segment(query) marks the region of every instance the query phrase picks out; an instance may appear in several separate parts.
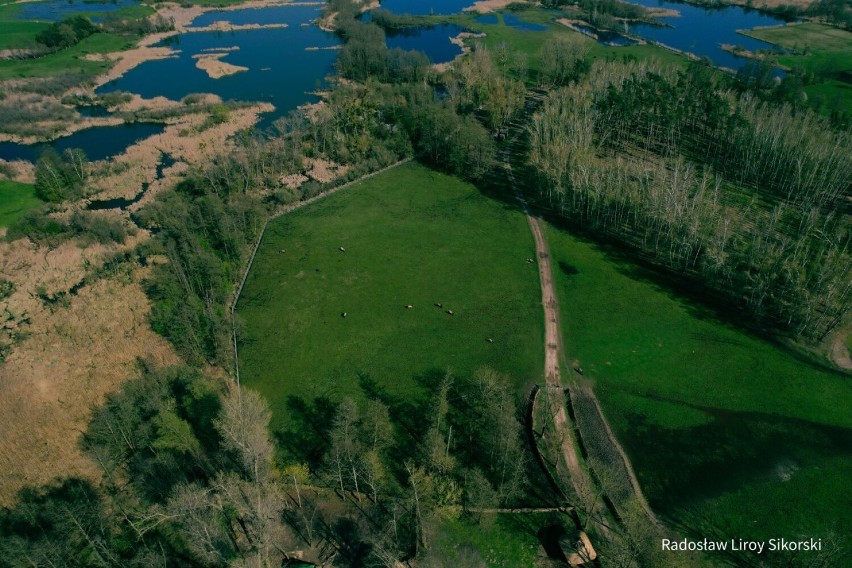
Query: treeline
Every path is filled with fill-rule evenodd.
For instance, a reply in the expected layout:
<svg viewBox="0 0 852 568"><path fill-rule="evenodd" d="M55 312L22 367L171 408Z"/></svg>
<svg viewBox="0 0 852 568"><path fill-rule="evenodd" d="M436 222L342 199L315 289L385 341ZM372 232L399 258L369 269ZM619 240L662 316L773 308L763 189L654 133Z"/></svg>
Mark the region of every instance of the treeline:
<svg viewBox="0 0 852 568"><path fill-rule="evenodd" d="M377 101L377 114L383 118L387 129L403 128L416 156L433 166L468 179L479 179L493 166L494 143L489 133L473 116L473 109L461 107L441 99L437 93L438 82L427 57L423 53L386 49L384 31L374 22L364 23L357 19L357 7L349 0L335 0L328 9L337 13L337 33L346 41L337 62L338 73L345 78L365 82L365 88L373 92L372 99Z"/></svg>
<svg viewBox="0 0 852 568"><path fill-rule="evenodd" d="M773 106L717 90L710 73L697 65L676 73L638 64L595 65L592 74L573 89L554 92L532 120L530 161L540 177L545 194L571 221L634 247L653 263L691 278L743 308L759 320L798 336L821 338L839 323L852 304L850 232L842 207L849 194L852 163L849 132L831 129L825 120L809 112L791 113L790 108Z"/></svg>
<svg viewBox="0 0 852 568"><path fill-rule="evenodd" d="M72 16L61 21L53 23L37 34L35 38L37 42L52 50L64 49L75 45L84 39L98 32L98 28L87 18L83 16Z"/></svg>
<svg viewBox="0 0 852 568"><path fill-rule="evenodd" d="M556 8L571 5L575 5L582 10L584 19L595 27L607 29L617 29L621 27L623 20L640 20L654 22L648 15L648 10L642 6L619 0L580 0L576 2L572 0L542 0L541 4L546 8Z"/></svg>
<svg viewBox="0 0 852 568"><path fill-rule="evenodd" d="M400 560L418 558L441 563L441 550L431 546L433 533L443 519L459 517L464 509L474 523L485 508L514 503L525 483L521 432L508 379L486 368L471 379L444 378L423 404L408 411L419 418L400 424L379 396L359 404L345 398L321 428L325 450L317 465L278 462L268 428L270 412L262 398L253 391L226 387L189 366L158 369L140 361L140 376L112 395L93 416L81 444L102 472L103 480L98 486L82 479L58 479L49 486L23 489L14 508L0 510L0 563L4 566L40 565L107 566L274 566L298 559L341 566L396 566Z"/></svg>
<svg viewBox="0 0 852 568"><path fill-rule="evenodd" d="M191 178L141 211L138 220L142 226L155 231L155 237L145 245L144 256L149 257L164 257L169 262L156 265L145 289L153 302L151 317L152 328L171 341L186 360L197 364L209 362L229 368L233 359L227 303L248 255L249 245L257 236L265 218L265 212L258 197L242 195L236 198L230 193L219 193L197 186L195 179Z"/></svg>

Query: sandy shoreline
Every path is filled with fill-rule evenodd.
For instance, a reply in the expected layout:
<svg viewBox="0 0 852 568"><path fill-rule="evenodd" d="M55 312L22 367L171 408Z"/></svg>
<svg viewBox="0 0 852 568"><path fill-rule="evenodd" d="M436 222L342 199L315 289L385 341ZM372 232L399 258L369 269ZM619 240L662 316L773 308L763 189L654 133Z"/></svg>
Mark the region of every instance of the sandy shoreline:
<svg viewBox="0 0 852 568"><path fill-rule="evenodd" d="M503 9L516 0L479 0L470 6L463 9L463 12L473 12L481 14L498 11Z"/></svg>
<svg viewBox="0 0 852 568"><path fill-rule="evenodd" d="M248 71L248 67L236 65L220 60L228 55L229 51L213 52L193 55L196 60L196 67L206 72L210 78L217 79L244 71Z"/></svg>
<svg viewBox="0 0 852 568"><path fill-rule="evenodd" d="M439 72L445 71L456 61L471 52L471 48L465 43L465 39L473 39L486 37L486 33L462 32L454 37L449 38L449 42L460 47L463 53L458 54L452 61L433 64L432 68Z"/></svg>

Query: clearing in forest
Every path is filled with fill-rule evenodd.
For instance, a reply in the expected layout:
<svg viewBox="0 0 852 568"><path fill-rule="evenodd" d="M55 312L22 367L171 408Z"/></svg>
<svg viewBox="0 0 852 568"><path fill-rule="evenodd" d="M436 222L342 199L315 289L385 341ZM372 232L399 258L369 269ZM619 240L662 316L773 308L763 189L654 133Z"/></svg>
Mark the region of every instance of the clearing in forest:
<svg viewBox="0 0 852 568"><path fill-rule="evenodd" d="M279 433L294 426L300 408L318 398L335 404L344 396L360 396L360 386L366 376L387 393L419 403L426 387L450 369L457 375L468 374L484 364L513 376L519 395L527 385L542 381L543 355L543 327L537 266L526 261L535 256L533 241L523 215L512 202L503 203L484 196L471 185L416 164L408 163L271 222L236 309L243 323L239 345L242 383L264 394L273 411L273 429Z"/></svg>

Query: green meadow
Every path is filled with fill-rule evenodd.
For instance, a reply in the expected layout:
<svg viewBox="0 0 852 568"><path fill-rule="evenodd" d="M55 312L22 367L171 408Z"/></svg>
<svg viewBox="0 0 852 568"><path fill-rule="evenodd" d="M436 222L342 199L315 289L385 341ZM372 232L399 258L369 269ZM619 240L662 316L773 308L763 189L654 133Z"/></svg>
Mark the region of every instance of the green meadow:
<svg viewBox="0 0 852 568"><path fill-rule="evenodd" d="M577 358L594 385L607 417L626 450L652 507L678 529L696 534L753 539L806 536L825 539L831 534L848 534L852 526L852 499L847 486L852 472L852 392L848 378L720 320L715 313L684 298L660 279L611 252L551 226L548 231L567 354Z"/></svg>
<svg viewBox="0 0 852 568"><path fill-rule="evenodd" d="M93 61L86 59L86 55L108 53L128 49L134 44L132 39L110 34L98 33L84 39L74 46L35 59L23 60L8 60L0 61L0 80L5 79L39 77L72 74L96 75L109 69L113 63L104 61Z"/></svg>
<svg viewBox="0 0 852 568"><path fill-rule="evenodd" d="M530 385L541 380L543 365L543 317L537 267L525 260L534 256L534 244L523 214L513 206L486 197L470 185L413 163L403 165L271 222L236 309L244 324L239 346L242 383L264 394L273 409L273 430L280 432L294 426L293 410L318 399L335 403L345 396L362 397L360 384L367 378L384 391L414 404L422 402L426 390L448 370L464 376L485 364L512 376L519 395Z"/></svg>
<svg viewBox="0 0 852 568"><path fill-rule="evenodd" d="M43 202L35 196L33 185L3 180L0 180L0 227L7 227L28 211L40 205Z"/></svg>

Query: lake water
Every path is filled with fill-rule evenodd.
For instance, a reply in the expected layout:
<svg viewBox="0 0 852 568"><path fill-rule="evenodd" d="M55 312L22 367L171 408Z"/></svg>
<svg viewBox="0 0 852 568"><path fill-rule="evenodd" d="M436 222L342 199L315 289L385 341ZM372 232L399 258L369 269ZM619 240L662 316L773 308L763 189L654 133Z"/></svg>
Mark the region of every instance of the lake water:
<svg viewBox="0 0 852 568"><path fill-rule="evenodd" d="M56 0L48 2L30 2L19 4L18 18L30 20L49 21L59 21L72 14L79 13L108 13L124 7L138 5L138 0L113 0L106 2L85 2L81 0ZM94 16L92 20L98 20Z"/></svg>
<svg viewBox="0 0 852 568"><path fill-rule="evenodd" d="M462 12L464 8L472 6L475 0L381 0L381 8L397 14L426 15L445 15L454 14Z"/></svg>
<svg viewBox="0 0 852 568"><path fill-rule="evenodd" d="M547 29L547 26L542 24L529 22L520 19L516 14L506 13L503 16L503 20L506 26L522 31L543 31Z"/></svg>
<svg viewBox="0 0 852 568"><path fill-rule="evenodd" d="M162 43L182 52L175 58L147 62L131 70L120 78L97 89L98 93L121 91L137 93L146 98L161 96L177 101L191 93L214 93L226 100L263 101L275 104L276 110L266 121L282 116L302 104L319 100L306 92L320 90L326 86L325 77L332 72L337 53L334 48L340 43L336 36L307 23L319 16L319 6L295 6L211 13L197 18L193 25L201 26L220 20L245 23L288 23L288 28L222 32L205 32L181 34ZM196 61L192 56L210 50L221 49L235 46L240 48L228 53L221 61L248 68L249 70L215 80L196 67ZM321 48L312 51L305 48Z"/></svg>
<svg viewBox="0 0 852 568"><path fill-rule="evenodd" d="M28 145L9 142L0 142L0 158L8 161L15 160L26 160L35 162L44 150L51 147L59 153L63 152L67 149L77 148L82 149L90 160L102 160L124 152L130 146L137 142L153 135L162 133L165 128L163 124L141 123L136 123L120 126L96 127L79 131L71 135L46 143Z"/></svg>
<svg viewBox="0 0 852 568"><path fill-rule="evenodd" d="M436 26L391 30L386 30L386 44L389 49L399 48L405 50L415 50L424 52L429 58L432 63L443 63L451 61L463 52L460 46L449 42L450 38L457 36L461 33L467 31L465 28L452 24L445 24Z"/></svg>
<svg viewBox="0 0 852 568"><path fill-rule="evenodd" d="M585 34L591 36L596 37L599 43L610 46L624 46L633 45L637 43L635 40L624 36L616 32L605 30L598 30L593 27L581 24L574 24L574 27L580 30Z"/></svg>
<svg viewBox="0 0 852 568"><path fill-rule="evenodd" d="M740 7L730 7L719 9L709 9L678 3L655 0L632 0L630 1L650 8L660 7L679 11L681 15L677 17L667 17L659 19L673 27L660 27L643 24L630 25L630 33L703 57L708 57L715 65L735 69L742 67L748 60L721 50L721 44L739 45L751 51L774 48L771 44L739 34L737 30L750 29L759 26L770 26L786 23L783 19L753 11L748 11Z"/></svg>

